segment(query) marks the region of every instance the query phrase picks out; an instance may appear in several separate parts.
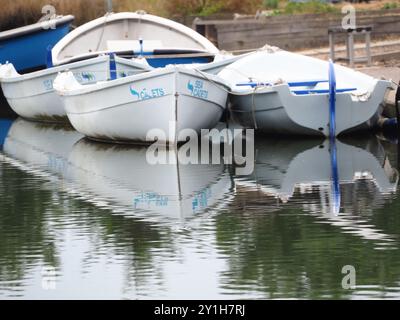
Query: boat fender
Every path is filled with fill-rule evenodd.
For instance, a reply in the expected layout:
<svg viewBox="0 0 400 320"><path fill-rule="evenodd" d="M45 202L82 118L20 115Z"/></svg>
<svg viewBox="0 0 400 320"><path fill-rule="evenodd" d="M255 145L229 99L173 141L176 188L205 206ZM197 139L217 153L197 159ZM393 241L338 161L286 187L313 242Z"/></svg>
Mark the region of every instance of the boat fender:
<svg viewBox="0 0 400 320"><path fill-rule="evenodd" d="M11 78L19 76L19 75L12 63L9 63L7 60L6 64L0 65L0 80L4 78Z"/></svg>
<svg viewBox="0 0 400 320"><path fill-rule="evenodd" d="M65 71L67 72L63 72L59 73L53 83L53 88L61 94L72 90L76 90L82 88L82 84L81 86L71 71Z"/></svg>
<svg viewBox="0 0 400 320"><path fill-rule="evenodd" d="M395 118L380 118L377 123L378 127L384 130L385 131L392 131L396 129L397 127L397 119Z"/></svg>

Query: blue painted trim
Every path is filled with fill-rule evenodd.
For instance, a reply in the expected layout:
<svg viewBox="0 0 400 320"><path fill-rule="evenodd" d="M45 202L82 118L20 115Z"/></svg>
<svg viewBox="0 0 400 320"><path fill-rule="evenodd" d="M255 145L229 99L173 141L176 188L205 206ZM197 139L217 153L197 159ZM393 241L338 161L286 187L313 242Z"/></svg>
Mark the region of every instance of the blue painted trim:
<svg viewBox="0 0 400 320"><path fill-rule="evenodd" d="M317 93L322 94L331 93L330 89L306 89L304 90L293 90L292 92L298 95L314 94ZM357 90L357 88L339 88L341 89L336 89L335 93L340 93L352 91Z"/></svg>
<svg viewBox="0 0 400 320"><path fill-rule="evenodd" d="M328 82L328 80L305 80L303 81L291 81L287 83L289 87L312 86L316 86L319 82L320 83ZM271 86L274 84L270 83L263 83L249 82L247 83L238 83L237 86L248 86L255 87L260 85L263 86Z"/></svg>
<svg viewBox="0 0 400 320"><path fill-rule="evenodd" d="M307 86L315 86L319 83L325 83L329 81L327 80L310 80L308 81L302 81L288 82L288 84L290 87Z"/></svg>
<svg viewBox="0 0 400 320"><path fill-rule="evenodd" d="M154 67L155 68L161 68L167 66L165 65L184 64L203 63L207 63L211 61L206 57L196 57L178 58L180 57L174 58L157 58L155 55L154 58L150 57L152 58L147 57L146 59L150 66Z"/></svg>
<svg viewBox="0 0 400 320"><path fill-rule="evenodd" d="M330 137L335 137L336 135L336 84L336 80L334 66L332 60L329 60L329 120L330 132L329 130Z"/></svg>
<svg viewBox="0 0 400 320"><path fill-rule="evenodd" d="M51 68L55 65L53 65L52 56L52 47L50 44L48 47L47 45L46 51L47 49L46 66L47 68Z"/></svg>
<svg viewBox="0 0 400 320"><path fill-rule="evenodd" d="M115 60L115 53L109 53L110 61L109 60L110 72L110 80L114 80L117 79L116 61Z"/></svg>

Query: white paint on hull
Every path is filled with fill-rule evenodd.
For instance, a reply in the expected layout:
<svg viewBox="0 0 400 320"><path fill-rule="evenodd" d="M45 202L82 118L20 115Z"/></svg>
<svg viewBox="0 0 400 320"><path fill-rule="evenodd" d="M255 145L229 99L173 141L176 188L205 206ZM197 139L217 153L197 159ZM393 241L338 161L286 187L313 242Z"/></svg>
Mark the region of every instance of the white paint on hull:
<svg viewBox="0 0 400 320"><path fill-rule="evenodd" d="M329 95L324 93L318 93L302 95L295 94L294 90L319 89L328 89L328 82L321 82L312 88L304 86L293 88L289 87L288 82L319 80L328 79L328 62L280 50L268 48L254 53L237 61L223 69L218 75L229 83L232 91L231 100L231 109L239 122L244 125L257 128L262 132L282 134L313 135L329 135ZM336 135L347 131L365 127L371 127L382 111L381 105L388 90L393 87L390 81L375 79L369 76L339 65L335 65L337 88L357 88L354 91L336 94ZM250 82L255 83L268 83L272 85L254 87L237 85Z"/></svg>
<svg viewBox="0 0 400 320"><path fill-rule="evenodd" d="M166 68L152 71L147 73L85 87L78 85L70 72L59 76L56 81L55 88L62 98L68 116L72 125L80 132L91 138L103 140L129 142L146 142L146 135L153 129L159 129L167 134L166 142L173 143L177 141L176 133L187 128L196 130L212 128L217 124L226 105L227 97L227 89L223 83L213 76L209 75L213 82L206 80L198 72L175 66L171 66ZM177 122L170 135L171 122Z"/></svg>
<svg viewBox="0 0 400 320"><path fill-rule="evenodd" d="M2 88L5 96L10 106L16 113L22 117L33 120L52 121L67 121L66 113L62 102L53 89L53 83L59 72L70 70L79 82L84 85L107 80L110 76L110 69L109 56L103 56L35 72L27 74L19 75L11 64L0 66L0 79ZM140 73L152 69L142 64L126 59L116 57L117 76L122 74L129 75Z"/></svg>

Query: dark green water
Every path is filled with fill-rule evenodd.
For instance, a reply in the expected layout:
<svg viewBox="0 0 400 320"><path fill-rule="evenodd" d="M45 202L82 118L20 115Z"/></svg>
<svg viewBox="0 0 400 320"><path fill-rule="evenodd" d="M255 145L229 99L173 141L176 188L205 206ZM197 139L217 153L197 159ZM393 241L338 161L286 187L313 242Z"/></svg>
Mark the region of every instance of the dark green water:
<svg viewBox="0 0 400 320"><path fill-rule="evenodd" d="M328 143L321 141L301 141L257 139L255 171L251 176L235 176L235 167L220 165L150 165L146 162L146 149L122 147L89 142L72 130L16 120L6 132L0 159L0 298L56 299L60 298L157 299L321 298L400 298L400 202L397 190L397 153L395 145L374 136L337 142L337 170L339 178L339 193L335 193L332 184L332 161ZM356 288L342 289L342 268L350 264L356 269Z"/></svg>

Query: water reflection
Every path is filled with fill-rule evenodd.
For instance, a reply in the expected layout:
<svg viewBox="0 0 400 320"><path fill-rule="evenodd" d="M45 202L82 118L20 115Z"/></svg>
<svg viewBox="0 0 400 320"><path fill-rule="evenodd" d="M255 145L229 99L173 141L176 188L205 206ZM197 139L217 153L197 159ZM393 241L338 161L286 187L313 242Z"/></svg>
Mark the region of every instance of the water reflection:
<svg viewBox="0 0 400 320"><path fill-rule="evenodd" d="M368 239L383 240L390 240L390 236L380 232L372 226L368 218L374 210L384 205L386 201L395 195L398 183L398 172L391 164L383 147L378 138L374 136L362 139L331 142L327 140L323 141L315 140L256 140L256 162L254 176L235 179L236 188L241 193L253 193L255 197L263 197L262 202L269 201L271 210L279 210L286 207L300 207L326 222L341 227L346 232L352 232Z"/></svg>
<svg viewBox="0 0 400 320"><path fill-rule="evenodd" d="M80 140L83 136L71 127L63 125L56 125L31 122L21 119L17 119L11 125L4 141L3 150L4 154L10 157L9 161L13 162L14 165L24 167L31 172L44 175L49 174L65 176L64 175L68 157L75 143Z"/></svg>
<svg viewBox="0 0 400 320"><path fill-rule="evenodd" d="M37 124L18 119L12 124L4 122L4 136L3 151L0 155L0 297L59 298L310 298L400 297L400 282L400 202L397 198L396 146L372 137L336 141L336 158L328 141L256 138L255 170L251 176L233 176L234 169L221 164L211 165L151 165L146 162L146 148L109 145L88 141L70 128ZM341 289L341 267L348 264L355 265L357 272L357 290ZM45 291L42 286L43 268L53 267L56 275L56 290ZM176 158L176 151L160 150L169 158ZM337 185L333 183L335 165L337 169Z"/></svg>
<svg viewBox="0 0 400 320"><path fill-rule="evenodd" d="M0 150L4 149L3 148L4 141L12 124L13 120L9 119L1 119L0 117Z"/></svg>
<svg viewBox="0 0 400 320"><path fill-rule="evenodd" d="M102 203L111 202L111 206L122 206L134 212L136 216L145 214L146 219L151 212L166 217L182 219L195 216L216 206L223 200L229 200L228 194L231 190L232 182L229 174L222 162L218 164L191 164L183 165L176 161L178 152L174 149L158 149L158 158L169 159L177 163L167 164L150 164L147 159L147 147L122 146L96 143L83 139L74 146L69 158L70 165L69 174L73 181L79 181L79 189L90 193Z"/></svg>
<svg viewBox="0 0 400 320"><path fill-rule="evenodd" d="M114 212L127 214L134 213L136 217L143 216L150 219L149 213L153 213L158 217L181 219L194 216L218 205L221 200L228 200L228 194L231 190L232 182L230 175L221 159L220 164L193 164L183 165L176 161L177 155L177 149L158 149L158 157L177 162L169 164L150 164L147 160L147 146L125 146L93 142L84 138L70 127L34 123L19 118L11 127L4 144L4 153L10 156L14 165L40 175L44 176L49 173L55 174L63 178L64 189L91 203L103 208L111 208Z"/></svg>

